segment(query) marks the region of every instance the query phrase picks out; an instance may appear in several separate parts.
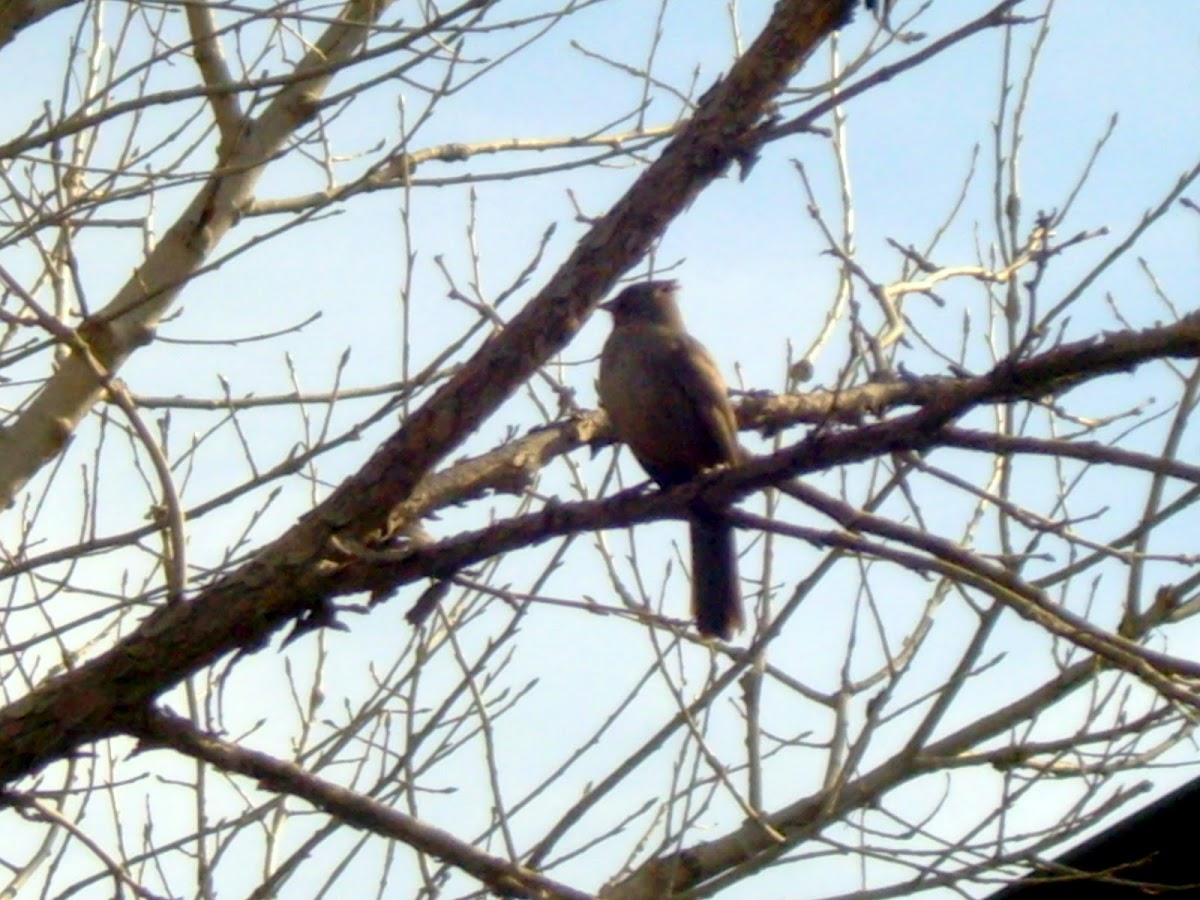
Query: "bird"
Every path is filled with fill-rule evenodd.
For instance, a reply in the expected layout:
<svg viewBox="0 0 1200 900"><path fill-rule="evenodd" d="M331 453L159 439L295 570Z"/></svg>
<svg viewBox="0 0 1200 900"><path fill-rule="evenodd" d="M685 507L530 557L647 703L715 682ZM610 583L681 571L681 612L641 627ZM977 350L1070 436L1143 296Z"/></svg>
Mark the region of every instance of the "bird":
<svg viewBox="0 0 1200 900"><path fill-rule="evenodd" d="M664 490L689 481L709 469L739 461L745 455L738 443L736 418L721 373L707 349L686 331L676 300L677 281L653 280L631 285L600 307L611 314L614 325L601 353L597 393L619 440L628 446L646 473ZM692 560L692 613L700 635L727 640L744 625L733 526L721 511L697 503L689 513Z"/></svg>

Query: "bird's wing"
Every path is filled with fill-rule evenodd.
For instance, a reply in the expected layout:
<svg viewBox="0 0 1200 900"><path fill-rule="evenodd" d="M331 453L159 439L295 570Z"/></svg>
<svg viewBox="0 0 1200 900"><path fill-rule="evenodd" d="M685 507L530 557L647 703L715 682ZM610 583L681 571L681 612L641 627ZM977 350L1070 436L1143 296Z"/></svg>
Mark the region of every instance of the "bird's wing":
<svg viewBox="0 0 1200 900"><path fill-rule="evenodd" d="M688 481L707 468L741 458L736 438L736 424L719 369L701 345L684 333L654 325L636 324L623 326L606 345L601 364L600 390L605 405L623 441L628 445L648 473L663 487Z"/></svg>
<svg viewBox="0 0 1200 900"><path fill-rule="evenodd" d="M711 437L715 457L705 465L736 461L740 455L737 437L737 425L725 382L715 361L703 345L689 335L676 335L672 352L674 363L670 368L676 375L676 385L681 395L699 420L703 431Z"/></svg>

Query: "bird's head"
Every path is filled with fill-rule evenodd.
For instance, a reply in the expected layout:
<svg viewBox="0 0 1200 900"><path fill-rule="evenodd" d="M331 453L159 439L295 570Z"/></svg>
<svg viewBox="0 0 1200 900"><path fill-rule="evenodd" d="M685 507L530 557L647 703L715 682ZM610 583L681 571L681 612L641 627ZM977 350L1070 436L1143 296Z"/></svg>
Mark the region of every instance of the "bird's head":
<svg viewBox="0 0 1200 900"><path fill-rule="evenodd" d="M626 288L613 299L599 306L613 316L614 326L636 323L655 324L682 329L682 320L675 298L679 283L673 280L659 280L637 283Z"/></svg>

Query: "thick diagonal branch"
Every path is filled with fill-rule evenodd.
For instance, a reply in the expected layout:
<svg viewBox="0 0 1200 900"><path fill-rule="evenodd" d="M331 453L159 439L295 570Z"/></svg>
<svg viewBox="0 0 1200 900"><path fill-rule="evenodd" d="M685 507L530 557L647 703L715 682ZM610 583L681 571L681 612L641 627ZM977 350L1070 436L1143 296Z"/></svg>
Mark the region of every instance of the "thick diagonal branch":
<svg viewBox="0 0 1200 900"><path fill-rule="evenodd" d="M848 16L853 0L787 0L778 4L762 34L722 81L706 95L696 114L606 217L597 222L541 293L390 438L358 474L347 480L329 499L247 564L192 600L160 609L110 651L45 685L0 711L0 782L32 772L89 742L119 732L121 716L143 708L154 696L232 650L258 647L292 618L316 607L338 592L343 573L329 539L345 533L363 542L389 534L400 523L394 514L430 469L475 430L524 380L572 338L605 291L644 254L668 223L735 160L747 160L755 150L750 136L777 95L816 46ZM194 204L188 231L169 236L183 262L194 264L196 250L187 240L205 239L212 217L248 188L246 173L231 173L214 181L213 203ZM112 357L119 361L146 322L145 308L162 310L162 293L175 290L171 272L154 273L153 291L140 287L124 300L138 319L119 330ZM340 45L320 48L325 55L349 50ZM87 396L71 408L81 416ZM58 378L48 390L62 390ZM365 3L376 15L380 5Z"/></svg>
<svg viewBox="0 0 1200 900"><path fill-rule="evenodd" d="M80 2L80 0L8 0L0 5L0 50L12 41L19 32L57 11Z"/></svg>
<svg viewBox="0 0 1200 900"><path fill-rule="evenodd" d="M148 746L170 748L223 770L256 779L260 787L305 800L347 824L408 844L419 852L429 854L467 872L491 888L497 896L538 898L542 900L586 900L590 895L553 880L513 862L486 853L447 832L416 819L370 797L325 780L291 763L199 731L190 722L167 712L154 711L135 722L131 730Z"/></svg>

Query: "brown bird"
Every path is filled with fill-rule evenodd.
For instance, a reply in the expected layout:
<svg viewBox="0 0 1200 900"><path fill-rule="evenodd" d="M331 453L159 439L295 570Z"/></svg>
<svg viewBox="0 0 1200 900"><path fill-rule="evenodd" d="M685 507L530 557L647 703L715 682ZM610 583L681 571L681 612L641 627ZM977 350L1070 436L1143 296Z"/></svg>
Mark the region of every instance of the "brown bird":
<svg viewBox="0 0 1200 900"><path fill-rule="evenodd" d="M650 281L630 286L601 307L613 315L614 326L600 356L599 395L620 440L628 445L645 471L664 489L689 481L709 468L738 461L743 455L737 441L737 426L724 381L708 350L686 331L675 298L677 284L673 281ZM693 613L699 633L727 639L744 624L732 525L719 511L696 506L690 514L693 590Z"/></svg>

